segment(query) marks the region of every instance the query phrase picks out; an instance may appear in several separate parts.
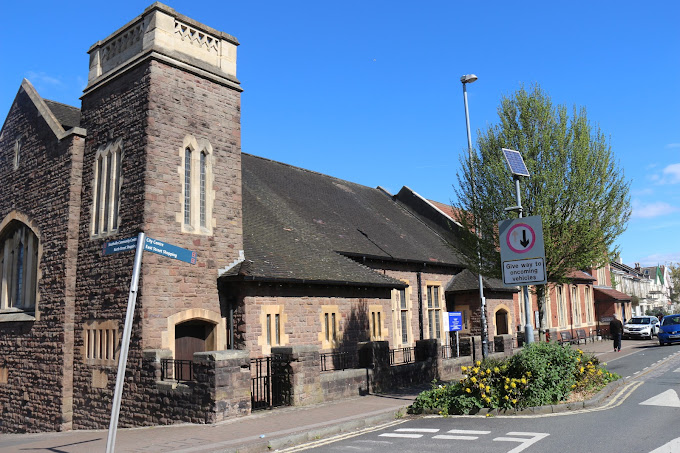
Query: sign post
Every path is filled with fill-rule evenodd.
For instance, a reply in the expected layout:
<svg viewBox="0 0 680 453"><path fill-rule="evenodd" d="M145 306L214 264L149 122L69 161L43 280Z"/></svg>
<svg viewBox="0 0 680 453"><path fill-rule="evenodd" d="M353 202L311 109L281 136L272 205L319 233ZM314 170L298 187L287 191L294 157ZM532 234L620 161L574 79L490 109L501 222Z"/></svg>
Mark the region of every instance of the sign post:
<svg viewBox="0 0 680 453"><path fill-rule="evenodd" d="M112 453L114 450L116 433L117 429L124 379L132 327L137 295L138 285L145 234L141 231L136 239L136 252L134 261L133 272L130 288L124 327L118 366L116 383L112 405L110 421L107 442L106 453ZM106 251L106 243L104 249Z"/></svg>
<svg viewBox="0 0 680 453"><path fill-rule="evenodd" d="M454 331L456 338L456 357L460 357L459 348L459 340L458 333L462 328L462 312L448 312L447 314L448 318L447 329L448 332Z"/></svg>
<svg viewBox="0 0 680 453"><path fill-rule="evenodd" d="M192 264L196 264L196 252L176 246L145 236L145 232L140 232L137 237L105 242L103 246L102 255L104 256L136 249L132 278L130 286L127 308L119 358L115 390L112 404L111 415L107 440L106 453L114 453L115 444L124 380L137 295L142 256L145 250Z"/></svg>

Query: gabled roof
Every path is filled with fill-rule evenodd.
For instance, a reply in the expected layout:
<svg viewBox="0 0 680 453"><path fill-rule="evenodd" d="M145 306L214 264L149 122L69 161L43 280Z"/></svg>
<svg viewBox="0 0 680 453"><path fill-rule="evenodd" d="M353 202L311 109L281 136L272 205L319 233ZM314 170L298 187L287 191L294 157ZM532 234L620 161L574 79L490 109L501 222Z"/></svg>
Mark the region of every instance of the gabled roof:
<svg viewBox="0 0 680 453"><path fill-rule="evenodd" d="M594 287L594 294L596 300L606 300L629 301L631 300L631 296L614 289L610 288Z"/></svg>
<svg viewBox="0 0 680 453"><path fill-rule="evenodd" d="M86 130L79 127L80 119L80 110L74 107L52 101L43 99L28 80L24 79L20 85L19 93L25 92L47 125L58 140L60 140L71 135L86 136Z"/></svg>
<svg viewBox="0 0 680 453"><path fill-rule="evenodd" d="M80 109L65 104L45 99L44 102L64 129L68 130L74 127L79 127L81 115Z"/></svg>
<svg viewBox="0 0 680 453"><path fill-rule="evenodd" d="M457 293L475 291L479 291L479 284L478 275L472 273L469 269L465 269L454 277L449 283L446 288L446 293ZM493 278L482 277L483 287L489 290L499 292L510 292L514 293L519 291L518 287L506 287L501 280Z"/></svg>
<svg viewBox="0 0 680 453"><path fill-rule="evenodd" d="M242 159L243 213L244 246L246 262L227 273L255 279L354 284L403 287L403 283L375 271L357 262L366 259L449 266L458 270L463 266L455 252L443 239L409 211L380 189L375 189L300 168L243 153Z"/></svg>
<svg viewBox="0 0 680 453"><path fill-rule="evenodd" d="M566 278L573 280L579 280L596 281L597 279L593 277L593 276L583 271L577 270L575 270L568 273L567 272Z"/></svg>

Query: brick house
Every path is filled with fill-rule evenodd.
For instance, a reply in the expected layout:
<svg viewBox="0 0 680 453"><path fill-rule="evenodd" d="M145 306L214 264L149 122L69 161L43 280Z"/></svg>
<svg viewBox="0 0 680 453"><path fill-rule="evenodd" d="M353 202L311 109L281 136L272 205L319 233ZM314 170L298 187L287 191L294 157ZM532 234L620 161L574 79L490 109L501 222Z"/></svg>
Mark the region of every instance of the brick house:
<svg viewBox="0 0 680 453"><path fill-rule="evenodd" d="M319 357L319 352L349 350L374 343L376 349L411 347L424 340L432 348L446 343L444 312L453 309L466 311L468 335L478 334L479 311L455 246L455 231L448 230L406 189L396 195L240 152L240 84L236 76L237 38L196 22L159 2L90 49L90 69L80 109L42 99L28 81L23 81L0 134L0 433L105 428L108 424L134 257L134 252L103 254L106 242L135 237L139 233L196 252L196 265L149 253L143 255L119 425L140 426L181 422L211 422L251 412L249 359L288 349L297 357ZM492 286L490 335L511 333L512 291L501 290L495 281ZM164 380L163 360L191 360L197 379L184 386ZM333 385L316 377L316 385L295 396L297 402L316 401ZM410 370L410 379L430 381L441 365ZM337 394L357 393L358 386L346 386Z"/></svg>

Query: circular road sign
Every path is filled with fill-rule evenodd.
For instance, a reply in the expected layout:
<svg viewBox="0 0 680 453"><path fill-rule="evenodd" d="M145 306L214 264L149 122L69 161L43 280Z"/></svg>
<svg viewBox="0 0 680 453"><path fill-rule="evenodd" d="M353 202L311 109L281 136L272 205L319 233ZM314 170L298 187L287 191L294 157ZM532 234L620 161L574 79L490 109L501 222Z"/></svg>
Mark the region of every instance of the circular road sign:
<svg viewBox="0 0 680 453"><path fill-rule="evenodd" d="M533 228L529 225L525 223L517 223L511 227L506 236L506 241L509 248L515 253L523 254L530 251L536 242L536 234Z"/></svg>

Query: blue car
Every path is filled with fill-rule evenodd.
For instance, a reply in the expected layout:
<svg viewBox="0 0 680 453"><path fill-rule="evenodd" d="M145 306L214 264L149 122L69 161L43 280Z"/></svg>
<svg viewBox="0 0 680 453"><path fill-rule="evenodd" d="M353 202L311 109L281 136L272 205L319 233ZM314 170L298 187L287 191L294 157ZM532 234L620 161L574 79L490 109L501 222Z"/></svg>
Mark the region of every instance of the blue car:
<svg viewBox="0 0 680 453"><path fill-rule="evenodd" d="M658 333L658 338L660 345L670 344L676 342L680 343L680 314L675 314L671 315L667 315L662 319Z"/></svg>

